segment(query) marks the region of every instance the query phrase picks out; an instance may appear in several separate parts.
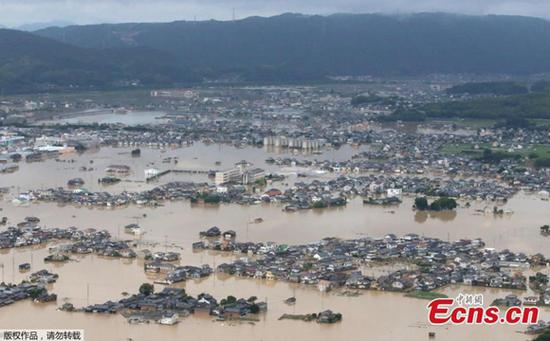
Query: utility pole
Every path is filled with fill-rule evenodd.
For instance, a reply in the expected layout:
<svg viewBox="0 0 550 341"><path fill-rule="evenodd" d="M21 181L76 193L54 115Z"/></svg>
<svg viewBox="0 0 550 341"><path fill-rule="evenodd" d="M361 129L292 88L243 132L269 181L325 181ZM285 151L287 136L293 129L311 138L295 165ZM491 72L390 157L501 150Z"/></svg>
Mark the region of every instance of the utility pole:
<svg viewBox="0 0 550 341"><path fill-rule="evenodd" d="M15 260L13 252L12 255L12 283L15 283Z"/></svg>

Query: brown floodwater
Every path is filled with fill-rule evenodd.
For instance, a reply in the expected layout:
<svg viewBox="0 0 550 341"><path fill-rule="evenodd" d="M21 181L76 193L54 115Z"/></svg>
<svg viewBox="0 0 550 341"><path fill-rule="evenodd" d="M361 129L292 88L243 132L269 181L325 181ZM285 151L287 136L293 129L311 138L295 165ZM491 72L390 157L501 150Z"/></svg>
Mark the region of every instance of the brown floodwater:
<svg viewBox="0 0 550 341"><path fill-rule="evenodd" d="M214 275L206 279L179 284L194 296L205 291L219 297L230 295L241 297L255 296L268 301L269 309L256 324L243 323L215 322L208 316L189 316L176 326L144 325L130 325L119 315L104 316L80 313L66 313L55 310L64 302L72 302L76 307L122 298L122 292L134 293L144 281L152 282L156 277L144 273L142 260L109 259L91 255L80 257L73 256L74 261L62 265L46 264L42 260L48 253L48 247L26 248L0 252L1 274L3 282L18 282L27 277L16 269L21 262L32 262L32 271L47 269L60 275L59 281L49 288L59 296L57 304L37 304L25 301L0 309L0 328L67 328L84 329L88 340L177 340L181 339L208 340L219 338L226 340L427 340L429 331L437 332L436 340L525 340L530 338L517 332L524 330L524 326L429 326L426 317L426 301L405 297L401 294L368 291L357 297L341 296L338 292L322 293L314 288L280 282L238 278ZM450 240L482 237L490 247L550 255L550 238L539 235L539 226L550 221L550 203L536 196L520 193L503 206L515 213L499 217L476 212L492 203L474 202L471 208L459 208L455 213L418 214L411 210L412 198L405 198L399 207L365 206L358 197L343 208L285 213L279 205L240 206L235 204L212 206L193 205L186 201L168 203L156 208L132 206L115 209L82 208L46 203L14 206L8 194L0 203L0 216L7 216L12 225L31 215L39 217L41 226L54 227L105 228L118 238L137 239L123 232L123 226L137 222L146 230L137 249L170 250L182 252L181 264L192 265L209 264L213 267L241 256L207 252L193 253L191 243L198 240L199 232L211 226L236 230L238 241L270 241L293 244L311 242L326 237L356 238L364 236L379 237L391 232L400 235L411 232ZM113 163L129 164L134 170L135 180L142 175L147 162L154 162L160 167L165 156L181 155L178 167L213 167L215 161L222 161L222 167L227 167L244 158L264 168L263 160L268 156L263 150L254 148L225 153L237 149L212 145L197 145L192 147L160 153L156 150L142 149L142 158L133 159L128 153L129 149L109 148L75 157L75 164L51 161L23 165L19 171L10 175L0 175L0 187L13 186L13 191L42 187L63 186L70 177L81 176L93 187L106 165ZM281 314L318 312L326 308L342 313L344 318L341 323L329 326L297 321L277 321ZM453 286L440 290L451 297L461 292L484 293L487 305L496 297L503 297L513 291ZM152 184L129 182L115 186L113 190L144 189ZM94 159L95 172L79 172L80 164L88 164L90 159ZM364 271L370 275L394 270L395 266L388 268L369 268ZM291 296L298 298L295 306L288 306L282 301ZM550 320L550 311L545 309L542 318ZM259 217L265 221L256 225L250 222ZM319 158L318 154L301 157ZM523 297L529 293L515 292Z"/></svg>
<svg viewBox="0 0 550 341"><path fill-rule="evenodd" d="M176 326L144 325L129 325L121 315L103 315L79 313L67 313L56 310L56 304L37 304L25 301L0 309L0 321L2 328L67 328L84 329L88 340L125 340L129 339L147 341L155 339L174 340L185 338L200 340L209 340L220 337L226 340L283 340L300 338L306 340L365 340L425 340L429 331L435 331L439 340L463 340L467 337L477 340L527 340L526 336L516 332L524 330L522 326L455 326L433 327L426 322L426 301L405 297L397 293L367 291L357 297L347 297L338 292L322 293L313 288L276 281L245 279L214 275L207 279L180 284L188 293L196 295L202 292L208 292L218 297L224 297L231 294L241 297L256 296L268 302L269 308L268 312L260 316L260 321L253 324L246 323L214 322L212 318L204 315L190 315ZM142 261L136 260L131 261L107 259L95 256L78 257L76 261L61 265L45 265L41 260L47 253L46 249L33 250L33 268L46 268L59 274L61 278L49 288L58 294L58 306L67 301L80 306L122 297L122 292L135 292L139 283L155 279L143 273ZM330 309L343 313L344 318L341 323L328 326L298 321L278 321L283 313L300 314ZM498 297L502 297L512 291L482 288L448 287L441 291L453 297L460 293L483 293L486 304ZM211 254L197 254L184 250L182 263L208 263L213 266L232 258ZM29 250L17 250L1 256L2 260L9 262L29 261ZM295 306L288 306L282 302L291 295L297 298ZM6 266L6 277L14 276L17 281L25 275L14 273ZM546 310L542 313L544 318L550 317L550 311Z"/></svg>
<svg viewBox="0 0 550 341"><path fill-rule="evenodd" d="M145 183L145 169L154 168L161 170L191 170L206 171L233 168L238 161L245 160L269 172L280 170L279 166L267 164L264 160L270 157L291 157L301 160L331 160L340 161L350 159L352 155L363 150L367 147L353 147L346 145L338 149L324 149L321 154L313 154L311 150L297 151L286 149L260 148L248 146L240 148L225 145L197 143L183 148L169 148L163 149L141 148L141 157L131 157L131 147L105 147L87 151L81 154L77 153L67 153L60 156L56 159L51 159L40 162L19 162L19 170L13 173L0 174L0 187L10 186L14 195L27 190L57 187L66 187L68 180L79 177L85 181L83 188L93 191L106 191L114 193L125 191L139 191L146 190L167 182L175 181L213 182L206 174L173 173L162 177L156 182ZM107 175L105 169L112 164L129 166L131 170L129 174L124 176L114 175L123 179L120 183L106 186L98 183L98 179ZM85 172L81 167L87 168Z"/></svg>
<svg viewBox="0 0 550 341"><path fill-rule="evenodd" d="M531 254L539 252L549 256L550 239L541 235L538 228L550 220L550 202L541 200L535 195L518 194L503 207L513 210L513 214L498 216L476 212L489 204L482 202L474 202L471 208L459 208L454 212L441 212L422 215L412 210L413 198L404 198L400 207L365 206L359 198L351 200L346 207L315 210L306 210L290 213L282 211L282 206L275 204L262 204L246 206L234 204L223 204L218 206L194 205L188 201L168 202L158 208L131 206L113 209L80 207L69 205L63 206L53 203L35 203L25 206L15 206L8 200L0 202L0 215L7 216L12 225L31 215L40 217L42 226L53 227L105 228L115 236L123 235L123 227L130 223L139 223L146 232L144 239L164 243L165 239L187 247L198 238L199 232L213 226L236 230L239 241L271 241L291 244L312 242L327 237L356 238L365 236L380 237L388 233L400 234L413 233L448 240L464 238L482 238L491 247L521 251ZM253 220L259 217L263 219L262 223L254 224Z"/></svg>

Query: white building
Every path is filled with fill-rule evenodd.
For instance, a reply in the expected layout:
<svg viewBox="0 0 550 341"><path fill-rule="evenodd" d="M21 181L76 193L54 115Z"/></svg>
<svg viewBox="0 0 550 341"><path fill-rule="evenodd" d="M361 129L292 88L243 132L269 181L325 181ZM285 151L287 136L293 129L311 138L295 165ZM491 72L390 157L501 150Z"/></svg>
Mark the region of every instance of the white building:
<svg viewBox="0 0 550 341"><path fill-rule="evenodd" d="M215 177L215 185L221 185L227 183L234 182L232 183L247 184L253 183L256 181L264 178L265 174L264 170L259 168L248 169L244 167L239 167L223 171L216 172Z"/></svg>
<svg viewBox="0 0 550 341"><path fill-rule="evenodd" d="M401 196L402 192L402 189L398 188L391 188L387 189L387 197L397 197Z"/></svg>
<svg viewBox="0 0 550 341"><path fill-rule="evenodd" d="M241 182L242 178L242 176L241 169L237 168L233 168L228 170L216 172L215 177L215 181L216 185L218 185L231 182Z"/></svg>
<svg viewBox="0 0 550 341"><path fill-rule="evenodd" d="M268 136L264 138L264 146L270 146L287 148L310 149L316 149L322 147L325 143L325 141L321 139L310 139L298 137L298 138L282 136Z"/></svg>

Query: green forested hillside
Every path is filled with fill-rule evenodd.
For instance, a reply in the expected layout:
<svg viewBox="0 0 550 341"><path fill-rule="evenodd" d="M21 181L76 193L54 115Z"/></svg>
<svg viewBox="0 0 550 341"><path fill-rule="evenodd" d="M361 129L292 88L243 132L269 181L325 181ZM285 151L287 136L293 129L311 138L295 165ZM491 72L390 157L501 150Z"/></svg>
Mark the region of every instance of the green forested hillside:
<svg viewBox="0 0 550 341"><path fill-rule="evenodd" d="M326 80L327 75L421 76L436 73L454 74L461 73L490 74L528 74L550 72L550 22L542 19L510 16L469 16L435 13L409 15L343 14L324 16L312 16L289 14L266 18L252 17L235 21L215 21L94 25L44 29L28 34L11 30L0 30L0 86L10 91L61 86L105 86L136 80L143 84L171 84L221 78L252 82L297 82Z"/></svg>
<svg viewBox="0 0 550 341"><path fill-rule="evenodd" d="M192 79L193 74L186 69L184 65L166 53L155 51L149 48L140 47L98 50L73 46L31 34L13 30L0 29L0 87L4 93L23 91L35 91L48 89L54 87L105 87L128 81L139 80L144 83L157 84L164 84L172 82Z"/></svg>
<svg viewBox="0 0 550 341"><path fill-rule="evenodd" d="M74 26L41 30L34 33L82 47L99 48L116 48L132 46L147 47L171 53L204 73L237 72L252 80L293 80L322 78L327 75L419 75L433 73L530 73L550 71L550 22L542 19L510 16L466 16L436 13L395 16L370 14L318 16L287 14L268 18L254 17L236 21L182 21L169 23Z"/></svg>

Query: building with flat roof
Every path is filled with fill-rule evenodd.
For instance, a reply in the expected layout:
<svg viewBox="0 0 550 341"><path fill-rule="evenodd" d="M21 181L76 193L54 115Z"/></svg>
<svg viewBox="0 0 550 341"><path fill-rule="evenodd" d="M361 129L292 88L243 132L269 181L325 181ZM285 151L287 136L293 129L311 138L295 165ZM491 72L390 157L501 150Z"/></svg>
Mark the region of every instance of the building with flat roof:
<svg viewBox="0 0 550 341"><path fill-rule="evenodd" d="M265 172L263 169L257 168L252 168L254 169L244 170L244 171L242 175L242 184L250 184L262 179L265 177Z"/></svg>
<svg viewBox="0 0 550 341"><path fill-rule="evenodd" d="M241 169L237 168L232 168L234 169L230 169L222 171L217 171L215 174L215 182L217 185L232 182L240 182L242 179L242 173Z"/></svg>
<svg viewBox="0 0 550 341"><path fill-rule="evenodd" d="M221 171L215 172L215 184L219 185L227 183L250 184L265 177L265 170L258 168L252 168L239 167Z"/></svg>

